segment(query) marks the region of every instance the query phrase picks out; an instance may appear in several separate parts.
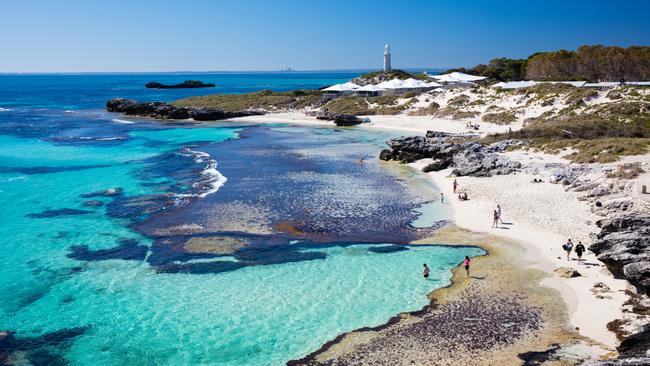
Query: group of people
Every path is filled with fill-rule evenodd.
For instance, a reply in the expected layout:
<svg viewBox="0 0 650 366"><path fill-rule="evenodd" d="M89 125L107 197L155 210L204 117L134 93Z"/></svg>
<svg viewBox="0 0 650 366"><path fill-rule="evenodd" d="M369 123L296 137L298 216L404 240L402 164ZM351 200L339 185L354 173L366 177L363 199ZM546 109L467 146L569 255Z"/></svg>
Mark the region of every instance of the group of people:
<svg viewBox="0 0 650 366"><path fill-rule="evenodd" d="M466 124L466 128L469 128L475 130L479 130L480 128L479 124L478 123L474 124L470 121L469 120Z"/></svg>
<svg viewBox="0 0 650 366"><path fill-rule="evenodd" d="M467 256L465 256L465 258L463 262L464 267L466 271L466 274L469 278L470 272L470 267L471 259ZM430 270L426 263L424 263L423 266L423 278L428 279L430 274Z"/></svg>
<svg viewBox="0 0 650 366"><path fill-rule="evenodd" d="M578 258L578 265L580 264L581 258L583 254L586 250L585 246L579 240L578 244L574 246L574 245L571 239L569 239L566 243L562 245L563 250L566 252L567 260L568 261L570 261L570 255L572 251L576 251L575 252Z"/></svg>

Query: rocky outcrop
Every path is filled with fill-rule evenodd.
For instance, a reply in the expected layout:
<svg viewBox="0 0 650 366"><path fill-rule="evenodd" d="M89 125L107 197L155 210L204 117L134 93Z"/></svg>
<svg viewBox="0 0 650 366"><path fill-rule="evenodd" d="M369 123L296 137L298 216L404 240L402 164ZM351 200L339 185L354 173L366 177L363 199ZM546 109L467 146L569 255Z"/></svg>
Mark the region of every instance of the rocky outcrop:
<svg viewBox="0 0 650 366"><path fill-rule="evenodd" d="M325 120L332 121L338 126L352 126L357 125L363 122L363 120L356 116L352 114L339 113L335 113L324 111L317 114L316 118L320 120Z"/></svg>
<svg viewBox="0 0 650 366"><path fill-rule="evenodd" d="M650 213L634 211L621 214L600 220L596 222L601 231L597 234L593 244L588 247L594 252L599 260L603 262L617 278L626 278L631 283L636 286L639 292L650 293Z"/></svg>
<svg viewBox="0 0 650 366"><path fill-rule="evenodd" d="M208 83L203 83L202 81L194 80L185 80L184 82L177 84L163 84L159 82L148 82L145 86L146 88L163 89L170 89L191 88L199 88L214 87L216 84Z"/></svg>
<svg viewBox="0 0 650 366"><path fill-rule="evenodd" d="M164 120L169 119L186 119L191 118L198 121L211 121L239 117L264 114L264 112L258 111L228 111L216 108L200 107L177 107L168 103L158 102L139 102L122 98L114 98L106 102L106 107L109 112L117 112L132 116L145 117Z"/></svg>
<svg viewBox="0 0 650 366"><path fill-rule="evenodd" d="M426 158L431 158L435 160L422 170L426 172L436 171L452 167L452 175L459 176L489 176L513 173L521 168L521 163L501 157L498 153L506 149L509 143L502 143L486 146L478 142L454 143L445 141L446 135L437 135L430 131L426 136L415 136L392 139L387 142L390 149L381 150L379 158L386 161L395 160L407 163Z"/></svg>

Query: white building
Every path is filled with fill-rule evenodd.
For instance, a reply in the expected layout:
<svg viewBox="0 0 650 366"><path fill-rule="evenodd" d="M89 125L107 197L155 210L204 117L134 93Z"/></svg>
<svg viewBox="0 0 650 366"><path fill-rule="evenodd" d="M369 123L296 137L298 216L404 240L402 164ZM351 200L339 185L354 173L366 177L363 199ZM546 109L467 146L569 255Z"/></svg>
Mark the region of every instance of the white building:
<svg viewBox="0 0 650 366"><path fill-rule="evenodd" d="M384 58L384 72L389 72L392 70L391 65L391 60L390 47L387 43L387 45L385 45Z"/></svg>

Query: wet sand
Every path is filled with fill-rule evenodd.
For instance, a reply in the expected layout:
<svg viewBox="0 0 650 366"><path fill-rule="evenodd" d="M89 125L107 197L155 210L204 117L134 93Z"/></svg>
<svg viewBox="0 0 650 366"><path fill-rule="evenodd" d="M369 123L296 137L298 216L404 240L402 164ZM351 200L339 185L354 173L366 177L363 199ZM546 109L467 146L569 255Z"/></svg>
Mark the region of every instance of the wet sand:
<svg viewBox="0 0 650 366"><path fill-rule="evenodd" d="M575 365L587 356L593 343L580 336L568 323L568 311L558 291L540 285L540 281L547 276L543 271L532 269L525 259L525 249L517 243L487 234L474 233L449 224L431 237L414 243L438 243L462 245L477 245L487 250L487 255L473 259L469 278L461 266L454 268L451 285L429 293L430 304L420 311L397 315L385 325L376 328L356 330L338 337L303 359L289 362L290 365L491 365L497 364L510 365L526 364L535 365L543 360L550 365Z"/></svg>

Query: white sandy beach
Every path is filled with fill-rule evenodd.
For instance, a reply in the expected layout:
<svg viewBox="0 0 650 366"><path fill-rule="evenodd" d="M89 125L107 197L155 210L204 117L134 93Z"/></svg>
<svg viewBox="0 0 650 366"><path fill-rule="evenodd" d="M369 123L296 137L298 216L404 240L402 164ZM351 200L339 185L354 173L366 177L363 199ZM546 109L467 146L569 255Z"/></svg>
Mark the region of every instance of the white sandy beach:
<svg viewBox="0 0 650 366"><path fill-rule="evenodd" d="M500 125L476 121L472 122L480 126L478 131L467 129L465 121L439 118L433 118L430 116L411 116L400 114L402 115L384 115L358 116L361 118L369 118L370 122L359 125L359 128L386 129L401 131L412 134L422 134L429 130L453 133L467 133L467 132L484 134L488 133L507 132L510 127L513 131L521 128L521 123L515 123L508 125ZM282 113L270 113L265 115L241 117L232 119L231 121L239 122L262 123L285 123L320 126L332 126L332 122L328 121L318 120L301 112L284 112Z"/></svg>

